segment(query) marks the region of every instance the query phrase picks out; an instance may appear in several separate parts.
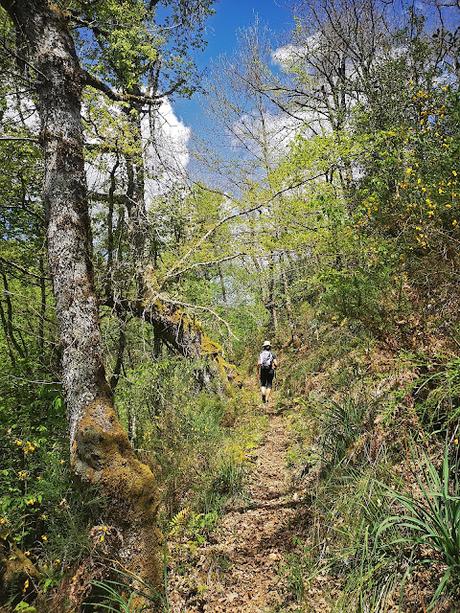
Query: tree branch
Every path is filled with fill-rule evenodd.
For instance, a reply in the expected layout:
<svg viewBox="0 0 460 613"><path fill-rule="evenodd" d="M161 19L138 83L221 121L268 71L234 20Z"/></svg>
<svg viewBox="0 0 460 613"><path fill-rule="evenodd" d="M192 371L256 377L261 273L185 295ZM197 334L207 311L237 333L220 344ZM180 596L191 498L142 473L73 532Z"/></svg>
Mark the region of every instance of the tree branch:
<svg viewBox="0 0 460 613"><path fill-rule="evenodd" d="M33 142L39 144L40 144L40 140L38 138L28 137L4 136L0 136L0 141L22 141Z"/></svg>
<svg viewBox="0 0 460 613"><path fill-rule="evenodd" d="M27 275L40 280L44 279L46 280L50 280L49 277L44 276L44 277L35 273L33 273L17 264L10 261L0 256L0 262L5 265L8 266L12 267Z"/></svg>
<svg viewBox="0 0 460 613"><path fill-rule="evenodd" d="M259 211L265 206L267 206L273 202L276 198L289 191L300 187L309 182L320 178L326 176L327 172L322 172L312 177L309 177L292 185L283 188L274 194L266 201L244 210L229 214L213 225L198 241L177 263L171 270L170 275L191 256L206 240L224 224L236 218L248 215L254 212Z"/></svg>
<svg viewBox="0 0 460 613"><path fill-rule="evenodd" d="M163 288L166 283L175 278L179 277L185 273L198 268L220 264L224 262L232 260L247 255L246 253L239 253L227 256L222 258L208 261L194 263L187 267L175 272L171 274L167 274L161 283L160 288Z"/></svg>
<svg viewBox="0 0 460 613"><path fill-rule="evenodd" d="M86 70L82 71L82 77L84 85L89 86L99 91L105 95L110 99L117 102L133 102L151 105L159 105L163 99L169 96L185 83L185 80L181 79L174 84L167 90L159 94L152 96L144 94L139 95L127 93L121 93L116 91L100 79Z"/></svg>

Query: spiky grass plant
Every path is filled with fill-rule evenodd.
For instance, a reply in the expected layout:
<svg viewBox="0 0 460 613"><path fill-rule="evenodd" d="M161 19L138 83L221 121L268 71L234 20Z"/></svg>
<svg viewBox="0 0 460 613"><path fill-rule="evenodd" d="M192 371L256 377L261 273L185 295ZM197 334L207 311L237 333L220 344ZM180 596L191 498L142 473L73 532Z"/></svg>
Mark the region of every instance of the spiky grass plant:
<svg viewBox="0 0 460 613"><path fill-rule="evenodd" d="M460 570L460 491L458 478L449 461L449 450L446 444L441 471L438 471L426 454L422 458L422 475L417 480L421 495L417 497L410 493L406 493L387 488L388 493L405 511L401 514L388 516L381 523L376 535L376 542L385 531L395 527L399 528L399 536L393 541L392 545L425 546L434 553L419 561L424 564L442 561L446 568L429 606L432 609L449 584L458 581L458 574Z"/></svg>
<svg viewBox="0 0 460 613"><path fill-rule="evenodd" d="M86 602L85 605L91 607L91 610L98 611L108 611L114 613L126 613L160 611L168 613L170 609L166 596L166 584L167 580L166 571L166 561L164 561L164 582L165 588L164 593L160 592L141 578L131 573L113 568L112 570L117 579L105 580L101 581L95 580L91 583L98 596L96 602Z"/></svg>
<svg viewBox="0 0 460 613"><path fill-rule="evenodd" d="M320 437L319 445L325 466L333 466L339 463L346 456L346 452L362 432L364 423L368 417L373 407L362 401L357 401L350 396L344 398L339 402L330 401L327 409L321 420L322 424L322 431Z"/></svg>

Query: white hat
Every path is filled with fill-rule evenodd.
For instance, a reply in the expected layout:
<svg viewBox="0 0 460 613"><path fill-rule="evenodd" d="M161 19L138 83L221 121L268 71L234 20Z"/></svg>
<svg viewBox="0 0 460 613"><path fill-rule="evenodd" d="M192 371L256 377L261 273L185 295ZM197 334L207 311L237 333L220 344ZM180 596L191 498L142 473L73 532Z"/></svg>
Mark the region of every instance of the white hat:
<svg viewBox="0 0 460 613"><path fill-rule="evenodd" d="M271 345L270 341L266 340L265 342L264 340L263 347L267 346L271 346Z"/></svg>

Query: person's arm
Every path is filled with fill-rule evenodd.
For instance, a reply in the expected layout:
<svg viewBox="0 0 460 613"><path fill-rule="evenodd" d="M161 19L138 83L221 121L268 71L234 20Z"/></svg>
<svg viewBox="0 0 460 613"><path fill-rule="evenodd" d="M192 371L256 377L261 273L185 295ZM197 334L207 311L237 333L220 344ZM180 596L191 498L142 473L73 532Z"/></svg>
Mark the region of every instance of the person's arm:
<svg viewBox="0 0 460 613"><path fill-rule="evenodd" d="M276 357L275 359L274 357L273 362L272 364L274 369L276 369L278 367L278 363Z"/></svg>

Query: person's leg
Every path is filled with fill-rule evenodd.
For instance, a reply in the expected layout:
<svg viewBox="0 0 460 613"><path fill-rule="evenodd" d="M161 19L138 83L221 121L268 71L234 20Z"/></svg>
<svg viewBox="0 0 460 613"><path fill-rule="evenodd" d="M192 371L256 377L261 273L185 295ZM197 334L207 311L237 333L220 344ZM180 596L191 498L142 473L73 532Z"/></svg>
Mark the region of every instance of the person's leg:
<svg viewBox="0 0 460 613"><path fill-rule="evenodd" d="M266 377L266 373L264 369L261 369L260 374L260 389L262 398L262 402L265 403L266 401L266 386L267 382Z"/></svg>
<svg viewBox="0 0 460 613"><path fill-rule="evenodd" d="M266 387L262 385L260 389L261 390L262 400L265 404L266 400L266 395L267 391Z"/></svg>
<svg viewBox="0 0 460 613"><path fill-rule="evenodd" d="M273 372L267 377L266 386L266 391L265 396L266 400L264 401L268 402L272 391L272 384L274 376L274 372Z"/></svg>

